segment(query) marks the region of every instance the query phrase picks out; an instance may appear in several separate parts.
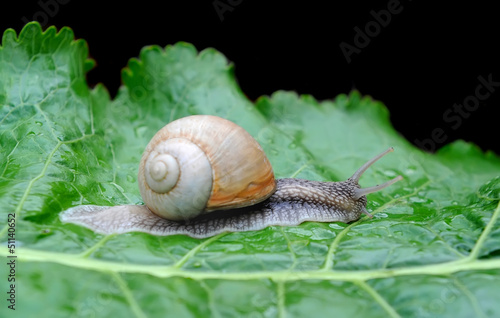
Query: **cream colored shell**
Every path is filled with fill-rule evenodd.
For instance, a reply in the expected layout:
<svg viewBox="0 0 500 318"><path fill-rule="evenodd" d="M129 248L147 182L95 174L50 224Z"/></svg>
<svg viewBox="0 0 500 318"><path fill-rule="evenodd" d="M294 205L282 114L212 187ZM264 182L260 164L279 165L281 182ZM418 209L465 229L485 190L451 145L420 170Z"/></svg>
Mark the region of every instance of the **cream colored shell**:
<svg viewBox="0 0 500 318"><path fill-rule="evenodd" d="M145 203L152 212L167 219L176 220L187 220L210 211L248 206L266 200L275 190L276 185L271 165L262 149L255 139L241 127L227 120L215 116L203 115L196 115L179 119L168 124L155 135L147 146L141 160L138 177L140 192Z"/></svg>

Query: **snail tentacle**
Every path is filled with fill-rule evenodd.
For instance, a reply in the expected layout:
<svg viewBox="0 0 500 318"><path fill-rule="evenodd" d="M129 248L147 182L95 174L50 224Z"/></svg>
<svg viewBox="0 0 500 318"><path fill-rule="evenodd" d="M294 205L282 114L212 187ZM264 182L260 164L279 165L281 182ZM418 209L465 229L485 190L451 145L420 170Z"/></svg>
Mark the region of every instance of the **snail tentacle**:
<svg viewBox="0 0 500 318"><path fill-rule="evenodd" d="M402 180L404 178L400 175L382 184L366 188L362 188L358 189L355 190L354 198L357 199L361 198L362 196L366 196L367 194L379 191L393 184L398 181Z"/></svg>
<svg viewBox="0 0 500 318"><path fill-rule="evenodd" d="M389 147L388 149L374 157L361 166L350 178L353 182L358 183L360 178L365 171L372 165L387 154L394 151L394 147Z"/></svg>

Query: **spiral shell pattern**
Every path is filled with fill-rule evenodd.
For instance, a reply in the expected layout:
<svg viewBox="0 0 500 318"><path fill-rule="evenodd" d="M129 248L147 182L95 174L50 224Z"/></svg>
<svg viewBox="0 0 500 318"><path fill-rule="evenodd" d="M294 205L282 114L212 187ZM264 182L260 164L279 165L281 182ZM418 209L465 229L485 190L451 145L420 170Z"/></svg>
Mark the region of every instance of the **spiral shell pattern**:
<svg viewBox="0 0 500 318"><path fill-rule="evenodd" d="M149 143L142 157L138 176L139 186L143 200L150 210L161 217L172 220L189 220L200 214L216 210L248 206L266 200L275 190L276 184L271 165L257 141L241 127L227 120L215 116L197 115L182 118L172 122L160 130Z"/></svg>

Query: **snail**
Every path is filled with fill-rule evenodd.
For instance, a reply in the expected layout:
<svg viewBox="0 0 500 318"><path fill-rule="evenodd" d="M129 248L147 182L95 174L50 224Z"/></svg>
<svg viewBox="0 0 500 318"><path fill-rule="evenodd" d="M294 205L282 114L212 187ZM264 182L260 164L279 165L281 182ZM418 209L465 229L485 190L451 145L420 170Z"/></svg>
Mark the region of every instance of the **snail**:
<svg viewBox="0 0 500 318"><path fill-rule="evenodd" d="M402 179L401 175L375 187L362 188L357 184L361 176L371 165L393 149L388 149L367 162L344 182L323 182L289 178L275 180L271 165L263 150L255 139L241 127L230 121L219 117L206 115L195 115L175 120L164 127L151 139L144 152L139 166L138 181L141 195L146 205L123 205L111 207L106 206L84 205L71 208L61 213L60 218L62 222L82 225L100 234L108 234L138 231L160 236L182 234L197 238L205 238L224 232L259 230L272 225L294 226L306 221L327 222L341 221L346 223L358 220L362 214L372 217L366 209L366 195L383 189Z"/></svg>

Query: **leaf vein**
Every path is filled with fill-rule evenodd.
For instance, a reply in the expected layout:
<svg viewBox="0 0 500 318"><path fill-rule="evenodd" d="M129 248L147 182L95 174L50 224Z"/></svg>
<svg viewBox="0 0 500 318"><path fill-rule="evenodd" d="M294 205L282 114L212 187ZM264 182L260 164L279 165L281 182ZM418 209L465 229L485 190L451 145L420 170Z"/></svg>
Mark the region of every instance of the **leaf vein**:
<svg viewBox="0 0 500 318"><path fill-rule="evenodd" d="M354 281L354 285L355 284L365 291L379 304L381 308L385 310L389 317L397 318L401 317L400 316L397 312L379 293L368 284L366 282L362 281Z"/></svg>

